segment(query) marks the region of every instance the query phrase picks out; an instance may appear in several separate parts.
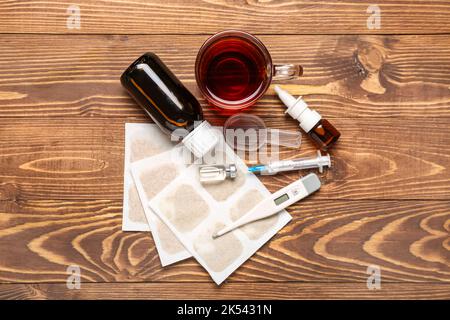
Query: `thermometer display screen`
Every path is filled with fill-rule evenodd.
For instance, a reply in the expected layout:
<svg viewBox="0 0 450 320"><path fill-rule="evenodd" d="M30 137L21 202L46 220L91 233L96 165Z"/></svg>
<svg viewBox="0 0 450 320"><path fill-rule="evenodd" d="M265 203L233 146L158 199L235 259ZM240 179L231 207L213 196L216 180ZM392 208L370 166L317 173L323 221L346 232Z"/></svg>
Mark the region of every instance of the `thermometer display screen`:
<svg viewBox="0 0 450 320"><path fill-rule="evenodd" d="M276 205L280 205L281 204L289 199L289 196L286 194L284 194L279 197L275 199L274 200L274 201Z"/></svg>

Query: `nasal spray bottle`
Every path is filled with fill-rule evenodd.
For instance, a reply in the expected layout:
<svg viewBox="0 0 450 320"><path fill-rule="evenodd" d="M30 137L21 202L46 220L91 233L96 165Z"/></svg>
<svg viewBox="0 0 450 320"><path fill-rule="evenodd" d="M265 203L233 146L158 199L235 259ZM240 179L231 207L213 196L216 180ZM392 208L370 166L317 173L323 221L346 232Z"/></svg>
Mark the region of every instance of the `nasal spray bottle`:
<svg viewBox="0 0 450 320"><path fill-rule="evenodd" d="M181 138L181 133L185 134L182 142L196 157L201 158L215 146L219 141L217 136L209 123L203 119L203 115L201 107L199 103L196 99L159 58L153 53L146 53L140 57L129 66L121 76L121 83L135 100L142 108L166 134Z"/></svg>
<svg viewBox="0 0 450 320"><path fill-rule="evenodd" d="M291 117L299 121L300 127L304 130L317 146L320 150L326 151L337 141L340 136L340 132L329 122L326 119L322 119L321 115L317 111L310 109L302 97L296 98L294 97L286 91L275 85L275 90L281 100L286 106L288 108L286 111Z"/></svg>

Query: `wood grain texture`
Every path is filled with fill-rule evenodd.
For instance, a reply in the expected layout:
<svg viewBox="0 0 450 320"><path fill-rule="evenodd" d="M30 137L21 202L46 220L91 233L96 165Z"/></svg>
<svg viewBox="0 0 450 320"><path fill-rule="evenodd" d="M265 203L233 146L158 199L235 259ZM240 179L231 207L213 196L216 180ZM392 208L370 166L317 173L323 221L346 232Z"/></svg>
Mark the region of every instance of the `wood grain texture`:
<svg viewBox="0 0 450 320"><path fill-rule="evenodd" d="M0 200L23 201L33 199L47 200L66 199L93 199L122 200L123 179L124 123L120 120L86 118L82 119L19 120L0 119ZM436 119L409 121L398 119L385 119L378 121L363 119L333 119L333 123L342 133L342 137L332 151L333 167L321 176L324 185L315 198L320 199L422 199L450 200L450 132L449 119ZM270 177L261 177L263 181L272 192L300 177L300 172L290 172ZM279 157L284 159L315 154L315 150L308 138L304 137L301 150L281 150ZM296 122L285 120L284 111L280 110L266 121L270 127L298 130ZM218 119L212 119L214 124L220 124Z"/></svg>
<svg viewBox="0 0 450 320"><path fill-rule="evenodd" d="M0 5L0 299L69 299L128 298L151 299L177 298L256 299L363 299L450 299L450 37L450 1L385 1L381 2L381 30L367 30L368 1L250 1L194 0L76 1L81 10L81 29L67 29L69 1L26 1L4 0ZM124 123L149 121L120 85L119 76L132 60L148 50L157 53L202 103L207 120L220 126L227 117L207 106L197 90L193 73L196 53L205 39L214 32L231 28L241 29L257 34L267 46L275 63L300 63L305 69L304 77L282 84L293 93L301 96L341 131L342 137L332 151L333 167L321 175L323 186L320 192L290 208L293 220L218 288L193 258L166 268L161 267L150 233L126 233L121 231L123 178ZM284 109L271 88L251 111L264 119L269 127L298 130L298 123L283 114ZM271 192L300 177L298 171L261 179ZM82 276L82 290L66 290L68 265L80 265ZM381 267L382 290L367 290L368 265ZM280 149L280 158L294 158L311 154L316 150L304 135L301 151Z"/></svg>
<svg viewBox="0 0 450 320"><path fill-rule="evenodd" d="M382 283L399 282L418 282L427 283L450 282L450 245L449 241L450 201L326 201L311 197L289 208L294 218L287 226L232 275L227 282L283 282L301 281L315 283L329 283L342 282L365 283L368 276L365 271L369 265L379 265L382 273ZM34 283L65 282L68 276L66 269L70 264L81 267L82 282L207 282L214 286L206 272L192 259L162 269L150 233L121 233L121 201L94 200L88 201L58 201L32 200L26 201L0 201L0 282L23 282Z"/></svg>
<svg viewBox="0 0 450 320"><path fill-rule="evenodd" d="M211 0L205 1L198 0L186 2L174 0L168 1L147 0L127 1L104 1L84 0L76 1L81 13L81 29L67 29L68 9L74 1L61 1L53 2L44 0L32 1L6 1L0 2L0 32L7 33L103 33L112 34L191 33L210 33L225 29L243 29L253 33L286 34L298 34L317 33L324 34L401 33L439 33L450 32L450 6L448 1L412 1L386 0L378 2L381 12L381 30L371 30L367 29L367 20L370 15L366 10L374 2L353 0L339 1L279 1L256 0L242 1Z"/></svg>
<svg viewBox="0 0 450 320"><path fill-rule="evenodd" d="M420 36L294 36L261 36L277 63L298 63L304 66L304 77L283 84L294 94L303 95L307 102L328 118L345 118L440 117L450 117L450 43L446 35ZM217 113L207 106L196 86L194 76L194 63L197 50L208 36L123 36L0 35L0 118L35 117L107 117L111 118L144 119L144 115L120 85L119 78L124 69L136 58L148 50L156 52L203 104L207 118L215 117ZM252 110L257 115L269 117L274 113L281 114L282 105L271 88Z"/></svg>
<svg viewBox="0 0 450 320"><path fill-rule="evenodd" d="M330 299L388 299L392 300L409 299L450 299L450 284L433 284L393 283L383 284L382 290L368 290L364 284L334 283L317 285L308 283L231 283L219 289L212 284L198 283L193 284L177 283L135 283L131 284L117 283L109 283L107 284L82 284L81 290L68 290L64 284L0 284L0 299L49 299L53 300L68 299L148 299L156 300L171 299L211 299L223 300L266 299L282 299L286 300L297 299L315 299L319 300Z"/></svg>

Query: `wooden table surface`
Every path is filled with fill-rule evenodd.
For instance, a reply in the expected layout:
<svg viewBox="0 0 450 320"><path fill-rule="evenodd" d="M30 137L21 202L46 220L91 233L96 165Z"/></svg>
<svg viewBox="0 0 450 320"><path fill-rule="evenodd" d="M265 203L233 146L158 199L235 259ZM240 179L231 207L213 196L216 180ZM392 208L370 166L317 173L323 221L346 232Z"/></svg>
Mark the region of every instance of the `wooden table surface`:
<svg viewBox="0 0 450 320"><path fill-rule="evenodd" d="M450 1L380 1L381 29L369 29L367 25L369 0L293 1L158 0L108 1L79 0L74 3L80 7L80 29L67 28L74 11L70 1L5 1L0 1L0 298L292 298L450 298ZM333 168L320 176L324 185L319 193L291 207L292 221L218 288L193 258L165 269L160 265L150 233L126 233L121 231L123 181L124 123L150 121L120 86L119 76L134 58L147 50L157 53L203 104L206 118L216 125L222 125L225 118L209 108L196 87L193 70L195 56L202 42L214 32L230 28L240 29L256 34L267 46L275 62L301 63L305 70L303 78L285 83L286 87L304 99L333 123L343 135L332 152ZM284 115L282 106L271 88L250 112L262 117L270 127L298 130L298 123ZM299 178L298 172L263 178L271 192ZM68 265L80 265L83 280L80 291L66 288ZM370 264L381 267L381 290L368 290L366 283ZM312 154L314 148L305 136L300 151L284 150L281 155L285 158Z"/></svg>

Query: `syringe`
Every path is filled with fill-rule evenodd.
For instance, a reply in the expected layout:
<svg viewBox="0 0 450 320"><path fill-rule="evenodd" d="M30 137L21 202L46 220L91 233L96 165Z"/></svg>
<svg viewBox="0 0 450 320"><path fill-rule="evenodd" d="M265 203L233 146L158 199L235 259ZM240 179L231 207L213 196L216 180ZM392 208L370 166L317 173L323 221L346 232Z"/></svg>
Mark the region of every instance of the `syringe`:
<svg viewBox="0 0 450 320"><path fill-rule="evenodd" d="M286 160L271 162L265 165L258 165L248 168L248 172L258 173L262 175L270 175L285 171L301 170L304 169L319 168L319 172L323 173L323 167L331 167L331 160L329 154L322 156L319 150L317 157L303 158L291 160Z"/></svg>

